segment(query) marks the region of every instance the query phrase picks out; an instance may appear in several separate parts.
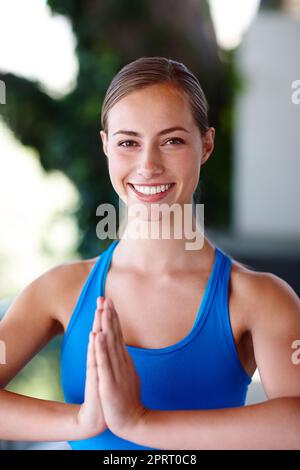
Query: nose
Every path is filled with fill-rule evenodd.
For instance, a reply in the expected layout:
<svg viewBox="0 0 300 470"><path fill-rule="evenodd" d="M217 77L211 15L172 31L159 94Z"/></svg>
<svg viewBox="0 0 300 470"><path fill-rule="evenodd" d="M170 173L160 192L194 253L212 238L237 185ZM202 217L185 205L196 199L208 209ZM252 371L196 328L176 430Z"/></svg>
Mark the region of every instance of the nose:
<svg viewBox="0 0 300 470"><path fill-rule="evenodd" d="M137 174L147 179L151 179L154 176L160 175L163 171L159 156L153 150L149 149L145 149L140 155L139 166L138 164Z"/></svg>

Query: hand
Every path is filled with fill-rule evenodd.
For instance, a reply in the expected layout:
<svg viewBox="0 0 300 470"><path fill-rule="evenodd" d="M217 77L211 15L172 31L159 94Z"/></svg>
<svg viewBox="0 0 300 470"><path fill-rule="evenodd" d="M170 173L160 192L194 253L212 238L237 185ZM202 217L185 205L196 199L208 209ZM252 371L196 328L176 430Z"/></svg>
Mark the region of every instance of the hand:
<svg viewBox="0 0 300 470"><path fill-rule="evenodd" d="M140 421L148 411L141 402L141 394L140 390L141 382L136 370L132 359L125 346L120 324L118 316L111 299L106 298L103 305L102 324L102 331L97 333L95 340L96 358L99 379L99 391L105 420L111 431L120 437L126 436L128 431L139 424Z"/></svg>
<svg viewBox="0 0 300 470"><path fill-rule="evenodd" d="M97 369L95 345L95 339L96 335L101 329L101 316L103 309L103 304L104 298L102 297L97 300L97 307L95 313L92 331L90 332L87 356L86 378L85 387L85 396L84 403L80 406L77 418L78 433L86 438L91 437L103 432L107 427L104 417L101 401L99 394L99 381Z"/></svg>

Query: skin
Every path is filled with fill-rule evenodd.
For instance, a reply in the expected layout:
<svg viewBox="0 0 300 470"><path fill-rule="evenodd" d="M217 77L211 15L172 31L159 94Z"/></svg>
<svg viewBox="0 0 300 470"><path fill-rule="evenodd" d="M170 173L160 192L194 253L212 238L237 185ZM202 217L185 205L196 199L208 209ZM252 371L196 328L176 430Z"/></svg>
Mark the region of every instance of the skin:
<svg viewBox="0 0 300 470"><path fill-rule="evenodd" d="M291 346L294 340L300 336L300 302L296 294L285 282L270 274L254 276L252 272L252 280L239 280L239 287L250 307L253 298L258 298L262 319L252 313L248 317L248 330L251 334L253 351L269 401L248 407L220 410L175 411L167 412L146 409L140 401L140 383L124 344L116 309L110 297L110 308L103 317L103 334L99 333L95 344L98 369L101 379L100 392L106 424L119 436L147 446L170 449L189 448L241 448L300 448L300 371L291 360ZM111 181L116 191L129 207L136 201L136 197L128 188L127 181L137 183L176 182L175 190L165 198L163 202L191 203L191 198L199 177L202 164L207 160L213 151L214 129L210 128L206 135L202 138L193 120L187 99L183 94L169 86L155 85L131 94L116 104L109 112L109 135L101 131L104 151L108 159ZM207 259L212 256L212 245L206 238L203 248L195 253L184 250L184 240L121 240L115 251L115 263L127 266L149 276L153 273L161 275L178 269L185 271L193 264L203 268ZM169 152L157 137L159 130L176 124L186 126L190 132L188 136L184 134L185 144ZM130 137L122 135L123 139L134 139L129 150L119 150L120 136L113 136L116 131L123 128L126 121L126 129L139 131L144 137ZM108 320L108 312L113 320Z"/></svg>
<svg viewBox="0 0 300 470"><path fill-rule="evenodd" d="M299 395L291 397L285 396L275 398L260 404L237 408L216 410L196 410L164 411L152 410L145 408L140 399L141 393L140 389L141 383L131 358L124 345L124 340L117 313L111 299L106 299L102 319L102 331L97 333L95 345L98 374L101 379L99 390L101 397L104 415L108 427L117 435L138 444L165 449L299 449L299 441L300 402ZM298 375L295 385L300 380ZM289 383L293 384L292 376Z"/></svg>
<svg viewBox="0 0 300 470"><path fill-rule="evenodd" d="M213 150L215 130L211 126L204 137L202 137L191 113L189 102L182 92L172 86L159 84L131 93L113 106L108 113L109 135L100 130L104 152L108 159L109 173L112 185L119 196L126 204L129 212L133 204L141 203L128 186L128 182L149 184L176 183L171 193L160 202L167 204L192 204L192 196L198 184L201 166L207 161ZM170 274L176 270L190 270L192 266L200 268L210 263L214 256L212 244L205 238L204 245L196 257L194 251L185 250L186 237L180 239L172 239L122 240L115 251L115 259L119 266L126 266L142 275L155 274L159 275ZM122 134L114 135L118 130L136 130L145 136L139 138ZM174 131L159 137L158 132L174 126L183 126L188 132ZM150 203L143 204L148 210L147 220L150 220ZM171 142L175 138L183 139L184 143ZM150 110L145 114L145 109ZM133 258L139 262L133 262Z"/></svg>
<svg viewBox="0 0 300 470"><path fill-rule="evenodd" d="M233 260L229 293L229 311L233 334L241 364L250 375L258 368L268 400L261 404L227 410L159 411L146 409L140 401L140 382L125 344L154 348L164 347L175 343L187 335L193 324L199 303L199 293L203 294L214 260L214 245L205 236L203 248L196 252L185 250L185 240L121 240L115 249L105 288L106 306L103 297L99 299L88 350L85 398L83 405L72 405L26 397L8 392L4 388L25 364L54 336L65 332L79 295L88 276L98 258L57 266L37 278L20 293L0 323L0 337L7 346L7 364L0 367L0 436L4 439L29 440L73 440L95 436L108 427L117 435L142 445L164 449L257 448L299 448L300 410L300 366L291 362L292 343L300 338L300 308L298 296L285 281L269 273L260 273L247 269ZM210 128L205 136L201 136L193 120L186 97L173 88L158 86L140 90L120 100L109 112L108 134L100 133L113 187L129 207L137 202L126 182L176 182L174 189L165 199L168 203L191 203L201 168L213 151L214 129ZM190 134L178 131L158 137L158 131L176 125L184 125ZM141 132L144 137L112 136L114 132L124 128ZM116 142L133 140L133 148L116 147ZM184 139L182 146L168 140L176 137ZM175 308L170 306L170 295L176 295ZM124 292L133 292L130 296L124 301ZM143 222L149 223L149 212ZM100 329L105 341L100 341ZM111 310L112 322L107 312ZM18 337L18 348L14 347Z"/></svg>
<svg viewBox="0 0 300 470"><path fill-rule="evenodd" d="M59 441L85 439L100 433L106 429L99 391L99 382L96 364L94 340L95 336L100 329L99 316L95 315L87 353L87 368L85 390L85 399L82 405L68 404L47 400L42 400L17 394L4 390L0 390L0 438L7 440L52 441ZM31 306L35 311L36 299L31 294L38 294L37 284L44 280L45 275L35 281L24 290L13 306L0 324L1 339L8 345L8 368L1 368L1 380L8 377L5 374L11 374L11 366L16 366L18 360L10 351L11 346L15 347L16 332L14 328L21 297L22 306L26 307L26 301L35 301ZM48 333L53 334L57 325L53 324ZM29 327L34 330L34 318L32 316L32 324L23 325ZM24 352L24 342L20 341L21 351ZM101 300L95 312L100 311L101 305ZM34 340L38 339L37 328L35 334ZM36 288L32 293L32 285Z"/></svg>

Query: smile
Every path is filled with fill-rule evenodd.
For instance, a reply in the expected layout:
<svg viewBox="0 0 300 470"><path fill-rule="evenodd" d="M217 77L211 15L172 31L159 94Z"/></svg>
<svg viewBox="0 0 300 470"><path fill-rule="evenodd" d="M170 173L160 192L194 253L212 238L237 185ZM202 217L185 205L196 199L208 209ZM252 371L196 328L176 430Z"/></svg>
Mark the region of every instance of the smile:
<svg viewBox="0 0 300 470"><path fill-rule="evenodd" d="M140 199L144 201L154 202L166 196L172 189L175 185L175 183L170 183L159 185L144 186L142 185L133 185L132 183L128 183L130 187L133 191L138 197Z"/></svg>

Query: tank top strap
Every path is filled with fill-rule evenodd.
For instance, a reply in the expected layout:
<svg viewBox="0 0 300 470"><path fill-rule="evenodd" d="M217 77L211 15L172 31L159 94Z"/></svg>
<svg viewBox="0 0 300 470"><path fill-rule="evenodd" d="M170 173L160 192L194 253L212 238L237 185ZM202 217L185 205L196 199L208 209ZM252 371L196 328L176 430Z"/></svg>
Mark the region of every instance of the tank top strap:
<svg viewBox="0 0 300 470"><path fill-rule="evenodd" d="M224 251L220 248L217 248L219 253L221 257L221 263L219 276L218 283L218 294L219 300L221 307L222 312L228 313L229 290L230 284L230 278L232 262L231 257ZM227 315L223 315L223 319L228 327L228 320Z"/></svg>
<svg viewBox="0 0 300 470"><path fill-rule="evenodd" d="M103 280L103 272L107 271L114 247L115 247L119 240L115 240L111 245L102 252L88 276L80 293L63 338L62 347L62 352L64 349L67 341L74 327L75 323L81 319L82 325L88 325L89 328L93 322L95 307L96 309L96 300L98 296L103 295L101 291L101 287Z"/></svg>
<svg viewBox="0 0 300 470"><path fill-rule="evenodd" d="M220 323L221 324L225 339L236 367L241 376L247 383L251 383L251 378L242 365L239 358L234 338L230 319L229 304L230 281L232 266L232 260L231 256L218 247L219 252L222 257L222 261L220 269L219 282L217 292L217 297L216 301L220 308L217 309Z"/></svg>
<svg viewBox="0 0 300 470"><path fill-rule="evenodd" d="M229 318L226 318L228 310L229 290L230 279L231 267L231 258L225 251L218 247L216 247L220 260L220 264L217 282L215 299L220 307L221 317L221 321L228 330L228 322Z"/></svg>
<svg viewBox="0 0 300 470"><path fill-rule="evenodd" d="M100 273L100 277L99 281L100 285L100 295L104 297L105 291L104 293L105 286L105 282L107 274L108 271L111 263L111 259L113 255L114 250L119 242L121 240L117 239L111 243L111 244L102 254L102 268Z"/></svg>

